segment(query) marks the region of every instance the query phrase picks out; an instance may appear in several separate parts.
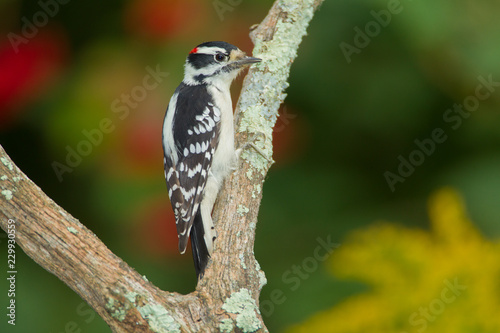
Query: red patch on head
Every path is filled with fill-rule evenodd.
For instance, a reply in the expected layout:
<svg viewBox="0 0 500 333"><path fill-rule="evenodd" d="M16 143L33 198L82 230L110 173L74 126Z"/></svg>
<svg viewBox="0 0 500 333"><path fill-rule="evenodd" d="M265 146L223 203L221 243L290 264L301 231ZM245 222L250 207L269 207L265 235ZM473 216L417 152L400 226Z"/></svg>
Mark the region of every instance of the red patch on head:
<svg viewBox="0 0 500 333"><path fill-rule="evenodd" d="M193 48L189 53L190 54L197 53L198 49L197 47Z"/></svg>

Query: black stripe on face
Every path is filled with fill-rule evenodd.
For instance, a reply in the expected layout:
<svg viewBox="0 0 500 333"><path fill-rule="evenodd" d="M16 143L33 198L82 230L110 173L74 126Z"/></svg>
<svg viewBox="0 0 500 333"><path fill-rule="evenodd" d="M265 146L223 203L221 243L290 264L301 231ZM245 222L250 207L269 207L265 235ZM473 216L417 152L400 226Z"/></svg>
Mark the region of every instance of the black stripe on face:
<svg viewBox="0 0 500 333"><path fill-rule="evenodd" d="M196 53L192 53L194 54L189 54L188 58L188 62L196 69L198 69L206 67L213 64L217 64L218 62L214 59L214 55L210 54Z"/></svg>

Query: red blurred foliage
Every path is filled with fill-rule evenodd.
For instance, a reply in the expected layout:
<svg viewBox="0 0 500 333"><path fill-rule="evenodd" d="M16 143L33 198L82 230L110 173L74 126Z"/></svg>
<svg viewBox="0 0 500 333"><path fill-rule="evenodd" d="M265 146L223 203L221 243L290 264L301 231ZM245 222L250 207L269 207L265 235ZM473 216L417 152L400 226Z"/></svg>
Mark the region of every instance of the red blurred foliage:
<svg viewBox="0 0 500 333"><path fill-rule="evenodd" d="M158 201L143 208L137 218L137 221L132 229L130 238L139 241L138 250L152 256L160 256L167 255L175 257L180 255L178 249L178 240L174 214L167 197L164 200ZM165 187L165 192L167 191Z"/></svg>
<svg viewBox="0 0 500 333"><path fill-rule="evenodd" d="M156 171L162 160L163 156L161 145L161 126L158 126L158 122L161 116L156 118L150 117L134 117L135 122L128 125L126 131L125 142L120 144L120 148L126 149L125 154L128 160L127 162L139 168L148 170L152 169Z"/></svg>
<svg viewBox="0 0 500 333"><path fill-rule="evenodd" d="M254 17L239 16L235 15L228 16L227 21L223 22L225 28L221 29L223 34L220 39L228 42L235 45L240 49L245 52L250 56L254 47L249 35L250 31L249 27L254 24Z"/></svg>
<svg viewBox="0 0 500 333"><path fill-rule="evenodd" d="M6 126L8 122L14 119L15 115L30 103L43 94L54 82L61 72L66 62L68 53L68 42L65 34L58 30L50 28L45 28L37 33L36 36L30 39L23 39L27 42L16 45L17 51L6 38L0 47L0 125ZM16 34L22 37L20 33Z"/></svg>
<svg viewBox="0 0 500 333"><path fill-rule="evenodd" d="M300 157L307 147L309 136L307 124L301 117L299 117L297 112L293 110L287 105L283 105L279 110L280 115L277 120L273 133L273 158L276 162L276 165L279 166L292 161Z"/></svg>
<svg viewBox="0 0 500 333"><path fill-rule="evenodd" d="M143 38L161 41L170 38L181 36L185 36L200 29L204 24L207 10L205 2L198 0L133 0L126 9L124 19L127 30Z"/></svg>

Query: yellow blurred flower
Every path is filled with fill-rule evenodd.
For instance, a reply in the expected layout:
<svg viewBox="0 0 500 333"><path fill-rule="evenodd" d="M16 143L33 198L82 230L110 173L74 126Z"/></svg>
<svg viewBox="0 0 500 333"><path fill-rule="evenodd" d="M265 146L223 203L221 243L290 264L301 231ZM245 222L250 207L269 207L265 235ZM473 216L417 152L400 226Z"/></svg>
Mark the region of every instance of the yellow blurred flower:
<svg viewBox="0 0 500 333"><path fill-rule="evenodd" d="M410 229L386 223L378 224L367 229L353 232L342 246L336 250L328 264L334 274L341 278L349 278L363 281L372 288L369 292L353 296L333 308L317 314L302 324L291 328L288 333L314 332L357 333L391 333L476 332L480 333L500 332L500 243L487 240L482 237L467 217L463 200L455 191L444 187L429 199L430 231Z"/></svg>

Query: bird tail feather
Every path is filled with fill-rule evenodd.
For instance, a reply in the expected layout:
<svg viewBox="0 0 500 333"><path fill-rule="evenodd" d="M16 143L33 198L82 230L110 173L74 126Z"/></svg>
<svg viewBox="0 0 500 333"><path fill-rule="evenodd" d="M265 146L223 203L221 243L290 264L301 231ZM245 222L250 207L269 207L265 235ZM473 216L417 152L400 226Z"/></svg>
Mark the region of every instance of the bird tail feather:
<svg viewBox="0 0 500 333"><path fill-rule="evenodd" d="M204 232L205 234L201 213L201 209L198 209L194 219L193 225L190 232L190 236L193 258L196 272L198 279L202 278L210 256L207 246L204 239Z"/></svg>

